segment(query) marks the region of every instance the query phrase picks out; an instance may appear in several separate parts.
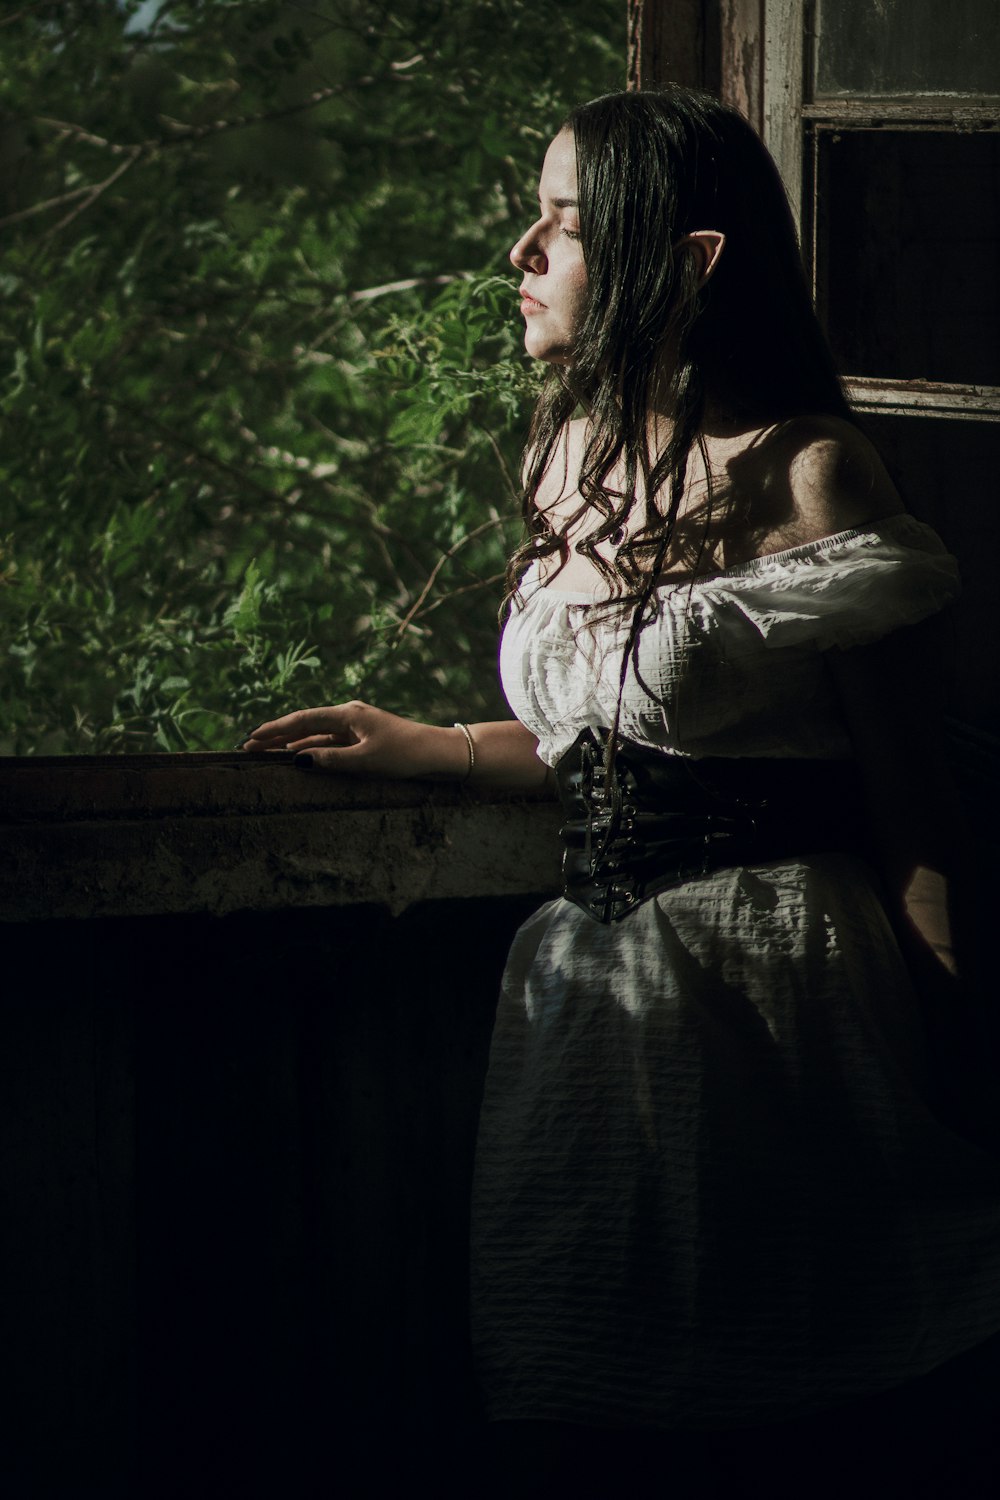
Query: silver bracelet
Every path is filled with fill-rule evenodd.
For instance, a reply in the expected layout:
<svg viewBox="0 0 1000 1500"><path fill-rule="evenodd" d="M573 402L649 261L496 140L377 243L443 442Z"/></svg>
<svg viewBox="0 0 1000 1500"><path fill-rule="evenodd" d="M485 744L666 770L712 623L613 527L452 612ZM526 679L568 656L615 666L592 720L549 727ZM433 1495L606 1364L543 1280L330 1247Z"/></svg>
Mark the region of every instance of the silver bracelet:
<svg viewBox="0 0 1000 1500"><path fill-rule="evenodd" d="M466 724L456 721L452 727L460 730L463 734L467 743L468 751L468 767L465 775L462 779L462 784L469 781L472 775L475 763L475 753L474 742L469 728Z"/></svg>

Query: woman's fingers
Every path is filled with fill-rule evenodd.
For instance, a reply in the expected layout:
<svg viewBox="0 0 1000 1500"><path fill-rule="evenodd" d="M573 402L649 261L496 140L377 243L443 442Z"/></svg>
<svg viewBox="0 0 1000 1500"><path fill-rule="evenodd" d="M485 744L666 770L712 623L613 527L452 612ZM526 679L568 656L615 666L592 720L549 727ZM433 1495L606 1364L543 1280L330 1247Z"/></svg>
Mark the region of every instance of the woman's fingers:
<svg viewBox="0 0 1000 1500"><path fill-rule="evenodd" d="M409 720L358 701L345 704L296 711L258 726L243 746L249 751L286 750L296 753L296 765L332 772L394 777L423 777L455 774L460 780L468 768L465 740L456 729L446 730Z"/></svg>
<svg viewBox="0 0 1000 1500"><path fill-rule="evenodd" d="M296 747L296 758L293 764L302 768L337 773L347 773L356 772L363 775L371 771L370 763L365 756L361 746L354 744L337 747L322 746L316 748Z"/></svg>
<svg viewBox="0 0 1000 1500"><path fill-rule="evenodd" d="M356 737L344 734L328 733L308 735L300 739L288 741L285 748L291 751L298 751L308 749L338 747L349 747L357 744Z"/></svg>
<svg viewBox="0 0 1000 1500"><path fill-rule="evenodd" d="M333 743L350 745L356 742L357 736L349 727L354 705L335 705L295 711L271 721L267 721L256 727L244 742L245 748L254 749L296 748L307 740L317 738L326 745Z"/></svg>
<svg viewBox="0 0 1000 1500"><path fill-rule="evenodd" d="M252 736L235 747L256 752L281 751L294 751L321 747L340 746L348 747L357 743L353 736L331 733L310 734L293 740L282 737L266 739Z"/></svg>

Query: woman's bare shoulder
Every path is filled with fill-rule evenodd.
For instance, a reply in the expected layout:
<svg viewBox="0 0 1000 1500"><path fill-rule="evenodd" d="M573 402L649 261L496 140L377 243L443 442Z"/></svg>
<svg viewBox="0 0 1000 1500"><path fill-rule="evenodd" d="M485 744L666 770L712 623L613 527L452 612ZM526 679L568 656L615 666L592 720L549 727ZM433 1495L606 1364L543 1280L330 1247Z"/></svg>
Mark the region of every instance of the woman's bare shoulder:
<svg viewBox="0 0 1000 1500"><path fill-rule="evenodd" d="M778 435L776 459L786 469L790 503L796 528L806 541L869 524L899 513L904 505L874 445L856 425L837 416L821 415L798 418L783 425L784 430Z"/></svg>
<svg viewBox="0 0 1000 1500"><path fill-rule="evenodd" d="M727 469L744 502L743 513L751 517L750 531L755 549L763 553L806 543L850 529L870 525L903 511L903 503L874 446L859 428L844 418L822 414L792 418L762 431Z"/></svg>

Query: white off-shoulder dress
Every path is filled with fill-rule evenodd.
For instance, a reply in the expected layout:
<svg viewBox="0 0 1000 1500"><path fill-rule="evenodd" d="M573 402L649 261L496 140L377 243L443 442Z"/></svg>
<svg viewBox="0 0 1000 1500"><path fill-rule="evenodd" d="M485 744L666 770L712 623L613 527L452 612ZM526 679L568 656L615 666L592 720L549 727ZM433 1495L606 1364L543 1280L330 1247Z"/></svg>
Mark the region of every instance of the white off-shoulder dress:
<svg viewBox="0 0 1000 1500"><path fill-rule="evenodd" d="M517 933L504 977L481 1121L473 1204L473 1333L481 1385L492 1419L545 1419L601 1425L713 1428L788 1418L906 1381L1000 1329L1000 1164L941 1125L924 1104L917 1004L868 867L854 855L831 853L714 872L663 891L616 925L602 926L562 898L546 904ZM852 754L823 653L871 641L937 611L957 593L955 565L933 532L907 516L758 559L660 595L659 618L646 629L624 691L622 731L628 738L683 756L844 758ZM540 758L553 765L585 726L609 727L618 691L624 628L614 622L587 626L589 598L544 587L530 573L502 640L501 677L513 712L539 739Z"/></svg>

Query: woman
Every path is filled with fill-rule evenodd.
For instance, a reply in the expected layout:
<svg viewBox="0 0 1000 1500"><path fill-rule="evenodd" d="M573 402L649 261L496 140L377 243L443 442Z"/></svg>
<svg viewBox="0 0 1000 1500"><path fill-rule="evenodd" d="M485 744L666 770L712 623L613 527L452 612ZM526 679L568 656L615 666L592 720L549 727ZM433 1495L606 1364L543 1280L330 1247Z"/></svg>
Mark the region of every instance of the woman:
<svg viewBox="0 0 1000 1500"><path fill-rule="evenodd" d="M505 973L482 1119L474 1205L473 1331L489 1416L542 1433L715 1431L797 1419L920 1376L1000 1328L1000 1177L994 1164L930 1113L913 977L937 1004L956 981L949 907L958 823L941 767L921 628L957 591L953 562L933 534L907 516L875 452L853 422L808 300L788 208L773 164L746 123L708 96L675 89L604 97L574 111L545 154L538 218L515 247L528 353L553 367L535 416L525 469L527 541L513 558L500 672L517 721L444 728L413 723L360 703L296 712L256 729L247 749L294 748L313 769L534 788L554 773L567 808L567 889L518 932Z"/></svg>

